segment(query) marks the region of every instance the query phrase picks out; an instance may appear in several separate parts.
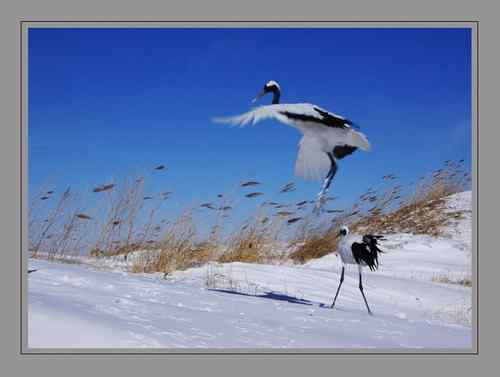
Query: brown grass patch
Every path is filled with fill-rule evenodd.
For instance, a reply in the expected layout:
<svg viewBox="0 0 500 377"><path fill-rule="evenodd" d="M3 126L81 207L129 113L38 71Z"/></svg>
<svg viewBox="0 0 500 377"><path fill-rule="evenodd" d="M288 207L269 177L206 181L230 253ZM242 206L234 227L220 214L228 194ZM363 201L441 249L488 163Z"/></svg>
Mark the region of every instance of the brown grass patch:
<svg viewBox="0 0 500 377"><path fill-rule="evenodd" d="M171 272L177 270L183 270L204 264L213 259L216 251L216 244L208 241L196 242L196 230L192 216L192 210L186 210L165 232L163 239L152 245L149 252L144 252L145 256L144 269L145 272L162 272L167 275Z"/></svg>
<svg viewBox="0 0 500 377"><path fill-rule="evenodd" d="M466 287L472 287L472 283L471 279L465 279L453 280L449 278L450 277L444 275L440 275L432 278L432 281L435 282L450 284L455 284L460 285Z"/></svg>
<svg viewBox="0 0 500 377"><path fill-rule="evenodd" d="M134 273L143 273L144 271L144 266L140 263L135 263L132 265L131 272Z"/></svg>
<svg viewBox="0 0 500 377"><path fill-rule="evenodd" d="M171 214L162 208L170 192L161 190L161 194L145 196L145 176L135 176L94 188L98 195L90 194L96 201L93 207L77 203L78 195L68 189L60 194L51 196L51 200L39 201L48 188L34 195L30 205L29 228L29 249L33 258L59 258L65 255L80 255L85 253L95 258L102 257L134 254L133 271L168 273L213 262L227 263L232 262L265 263L282 261L289 258L298 263L321 257L337 249L337 232L341 224L347 224L353 232L390 233L401 232L439 236L446 225L462 216L461 212L444 211L445 197L469 187L470 179L461 162L447 161L444 167L431 173L408 186L398 185L398 178L392 174L383 177L377 188L370 188L357 199L350 208L335 208L334 197L327 201L324 215L307 214L307 206L312 200L303 200L291 205L262 199L262 192L245 192L241 187L258 185L259 181L246 181L235 188L236 200L231 193L225 193L198 203L187 209L176 219L164 220ZM236 231L229 233L227 225L240 200L257 203L253 213ZM195 213L200 213L211 222L205 225L208 235L203 235L197 230ZM277 191L276 195L284 196L283 192L293 191L296 187L292 182Z"/></svg>
<svg viewBox="0 0 500 377"><path fill-rule="evenodd" d="M246 224L235 234L231 238L228 242L227 250L216 260L221 263L240 262L253 263L264 263L272 258L272 251L274 240L272 233L269 228L262 224L263 216L258 216L252 224Z"/></svg>
<svg viewBox="0 0 500 377"><path fill-rule="evenodd" d="M312 259L320 258L336 250L337 246L337 238L334 238L326 236L317 235L313 235L312 237L306 239L303 243L299 245L297 249L290 254L290 259L297 263L304 263Z"/></svg>
<svg viewBox="0 0 500 377"><path fill-rule="evenodd" d="M381 234L400 233L423 234L436 237L442 235L445 228L452 220L460 219L464 214L460 211L445 210L446 197L465 190L470 182L470 177L463 167L462 163L447 161L444 167L422 177L412 191L403 199L402 186L397 183L397 179L394 175L384 176L385 188L381 190L369 189L352 205L351 209L343 212L332 219L332 224L327 230L308 232L303 232L297 248L289 257L297 263L304 263L311 259L318 258L336 250L338 240L336 236L339 227L344 224L348 225L352 233L368 233ZM396 181L392 184L387 184L387 181Z"/></svg>

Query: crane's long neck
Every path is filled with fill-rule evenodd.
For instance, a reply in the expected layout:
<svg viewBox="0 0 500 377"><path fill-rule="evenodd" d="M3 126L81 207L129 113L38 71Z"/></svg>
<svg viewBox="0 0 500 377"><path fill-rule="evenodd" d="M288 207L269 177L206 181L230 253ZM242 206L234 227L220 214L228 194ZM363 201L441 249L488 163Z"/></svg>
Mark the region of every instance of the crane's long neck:
<svg viewBox="0 0 500 377"><path fill-rule="evenodd" d="M273 94L273 97L272 104L279 104L280 98L280 90L278 88L274 87L272 90Z"/></svg>

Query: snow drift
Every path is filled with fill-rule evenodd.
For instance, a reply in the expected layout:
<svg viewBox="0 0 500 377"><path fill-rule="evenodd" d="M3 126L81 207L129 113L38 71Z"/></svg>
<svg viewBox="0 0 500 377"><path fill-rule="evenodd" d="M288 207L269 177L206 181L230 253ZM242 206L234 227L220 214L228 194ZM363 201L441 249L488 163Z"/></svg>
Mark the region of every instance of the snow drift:
<svg viewBox="0 0 500 377"><path fill-rule="evenodd" d="M453 195L448 201L449 210L466 210L466 215L452 223L441 238L403 234L388 235L378 272L364 271L364 289L375 316L368 316L357 286L357 269L346 270L345 280L334 310L329 309L339 280L340 260L334 253L302 265L262 265L241 263L213 264L177 273L165 280L161 274L133 274L123 271L118 264L97 265L89 263L74 264L52 263L40 260L29 260L29 268L39 269L28 276L28 347L33 348L244 348L252 349L273 348L318 348L339 349L343 348L410 349L468 349L472 348L471 229L471 192Z"/></svg>

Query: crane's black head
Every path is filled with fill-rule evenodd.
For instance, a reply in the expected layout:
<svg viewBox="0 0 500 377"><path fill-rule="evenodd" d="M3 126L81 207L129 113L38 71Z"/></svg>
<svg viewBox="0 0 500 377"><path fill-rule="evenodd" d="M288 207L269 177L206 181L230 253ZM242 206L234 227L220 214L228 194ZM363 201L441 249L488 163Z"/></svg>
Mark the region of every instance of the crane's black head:
<svg viewBox="0 0 500 377"><path fill-rule="evenodd" d="M347 236L348 232L349 234L349 228L348 230L347 226L343 226L340 228L339 235L339 236L343 237Z"/></svg>
<svg viewBox="0 0 500 377"><path fill-rule="evenodd" d="M274 104L278 104L280 99L280 96L281 92L279 84L275 81L271 80L272 81L267 82L260 93L256 96L252 102L256 101L260 98L268 93L273 93L273 99L272 103Z"/></svg>

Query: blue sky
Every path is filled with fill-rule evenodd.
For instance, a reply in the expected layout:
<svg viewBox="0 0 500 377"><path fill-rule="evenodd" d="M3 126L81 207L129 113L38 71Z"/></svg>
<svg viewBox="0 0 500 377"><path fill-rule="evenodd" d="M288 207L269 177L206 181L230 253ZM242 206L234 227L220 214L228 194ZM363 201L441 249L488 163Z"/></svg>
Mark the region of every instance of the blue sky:
<svg viewBox="0 0 500 377"><path fill-rule="evenodd" d="M291 201L315 198L321 183L302 181L292 175L300 135L296 130L270 120L248 128L230 128L210 122L213 117L239 114L251 108L251 100L268 80L276 80L282 85L282 103L309 102L350 118L360 126L373 145L372 153L358 151L342 161L330 193L340 197L339 204L347 203L387 173L396 173L406 183L440 166L445 159L464 159L468 167L471 160L471 32L466 29L29 29L29 181L31 192L49 181L55 188L70 185L88 193L94 186L131 172L152 174L148 188L151 192L174 191L171 206L180 208L197 202L211 200L217 193L230 191L243 179L256 179L265 183L259 190L269 195L289 181L296 181L298 189L286 197ZM165 172L154 172L152 167L161 163L168 166ZM261 104L270 103L271 98L263 98Z"/></svg>

